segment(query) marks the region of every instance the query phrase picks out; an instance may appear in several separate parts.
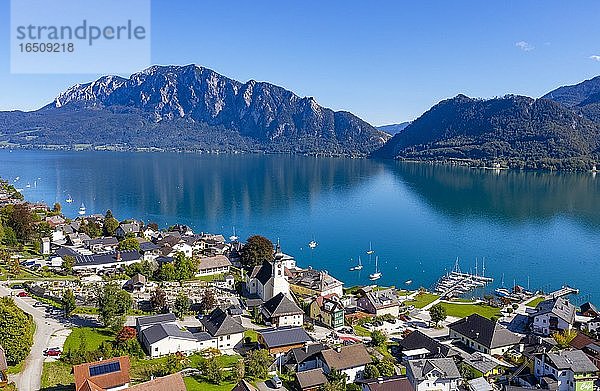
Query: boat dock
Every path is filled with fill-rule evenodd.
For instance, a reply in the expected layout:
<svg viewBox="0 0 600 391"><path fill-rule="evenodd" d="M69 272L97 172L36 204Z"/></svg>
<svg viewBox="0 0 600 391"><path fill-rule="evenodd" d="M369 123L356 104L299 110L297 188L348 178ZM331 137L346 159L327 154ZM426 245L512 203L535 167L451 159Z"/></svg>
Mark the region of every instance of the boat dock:
<svg viewBox="0 0 600 391"><path fill-rule="evenodd" d="M449 297L447 298L458 296L478 288L486 286L488 284L493 282L493 278L482 275L461 272L457 258L453 271L441 277L435 285L434 291L442 297Z"/></svg>
<svg viewBox="0 0 600 391"><path fill-rule="evenodd" d="M573 294L579 294L579 289L574 288L567 286L563 286L563 287L555 291L550 293L549 296L553 299Z"/></svg>

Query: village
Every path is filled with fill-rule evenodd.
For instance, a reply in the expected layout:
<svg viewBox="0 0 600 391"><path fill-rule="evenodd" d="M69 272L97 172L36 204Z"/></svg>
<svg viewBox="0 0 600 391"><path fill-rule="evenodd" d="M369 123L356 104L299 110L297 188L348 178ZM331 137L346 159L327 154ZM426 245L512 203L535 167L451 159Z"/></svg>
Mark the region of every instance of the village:
<svg viewBox="0 0 600 391"><path fill-rule="evenodd" d="M600 313L591 302L575 304L573 288L565 287L552 292L531 292L520 286L493 291L479 298L467 299L462 293L485 285L492 278L456 272L441 278L435 289L403 289L375 284L349 287L327 271L304 267L285 251L285 245L255 234L243 241L234 234L227 238L221 233L195 232L184 224L163 228L136 220L117 220L109 210L104 215L82 215L72 220L60 214L60 207L28 203L6 190L0 193L0 209L26 210L36 217L39 233L17 249L3 251L0 295L9 297L38 324L30 354L40 363L41 389L56 390L269 390L456 391L515 391L537 389L556 391L592 391L600 389ZM0 386L25 384L5 348L0 346Z"/></svg>

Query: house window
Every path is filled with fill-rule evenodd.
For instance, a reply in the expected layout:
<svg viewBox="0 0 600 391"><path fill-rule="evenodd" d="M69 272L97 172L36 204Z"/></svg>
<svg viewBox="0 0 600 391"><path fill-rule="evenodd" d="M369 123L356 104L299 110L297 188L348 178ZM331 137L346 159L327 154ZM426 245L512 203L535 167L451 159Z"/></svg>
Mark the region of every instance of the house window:
<svg viewBox="0 0 600 391"><path fill-rule="evenodd" d="M158 352L158 347L155 347L155 352Z"/></svg>
<svg viewBox="0 0 600 391"><path fill-rule="evenodd" d="M231 335L227 335L227 339L230 340L231 338L230 339Z"/></svg>

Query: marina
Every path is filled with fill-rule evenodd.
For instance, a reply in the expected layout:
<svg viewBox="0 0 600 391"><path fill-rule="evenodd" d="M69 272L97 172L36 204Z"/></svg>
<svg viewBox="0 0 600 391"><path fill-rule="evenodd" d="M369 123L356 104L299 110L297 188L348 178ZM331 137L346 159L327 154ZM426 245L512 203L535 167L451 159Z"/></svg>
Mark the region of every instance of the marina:
<svg viewBox="0 0 600 391"><path fill-rule="evenodd" d="M457 257L453 270L441 277L435 285L434 291L442 297L451 298L460 296L475 289L484 287L489 284L493 283L493 278L485 276L485 266L483 266L483 274L481 275L461 272L458 259Z"/></svg>

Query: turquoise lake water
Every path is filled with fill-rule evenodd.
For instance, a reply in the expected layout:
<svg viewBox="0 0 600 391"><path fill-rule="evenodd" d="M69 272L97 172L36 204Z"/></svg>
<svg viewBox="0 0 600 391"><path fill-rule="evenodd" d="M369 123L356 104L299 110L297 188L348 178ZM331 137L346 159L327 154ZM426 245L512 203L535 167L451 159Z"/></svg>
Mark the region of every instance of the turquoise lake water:
<svg viewBox="0 0 600 391"><path fill-rule="evenodd" d="M280 240L283 250L295 256L300 265L325 269L349 285L365 284L374 267L366 254L370 242L378 257L383 276L379 283L404 287L407 280L413 280L411 287L430 287L459 257L462 271L475 271L476 258L479 272L485 257L486 274L495 278L498 286L503 274L506 287L515 283L535 289L553 289L569 283L600 301L600 178L588 173L559 173L479 170L457 167L353 159L250 155L203 155L163 153L16 151L1 150L0 155L0 176L12 179L20 177L16 185L30 201L61 202L65 214L75 217L80 204L84 203L89 213L103 213L110 208L119 219L134 218L156 222L162 227L176 223L188 224L196 230L222 233L228 238L234 227L241 238L257 233ZM365 266L361 273L348 271L360 255ZM319 245L312 252L307 245L312 239ZM75 201L71 204L64 203L69 194Z"/></svg>

